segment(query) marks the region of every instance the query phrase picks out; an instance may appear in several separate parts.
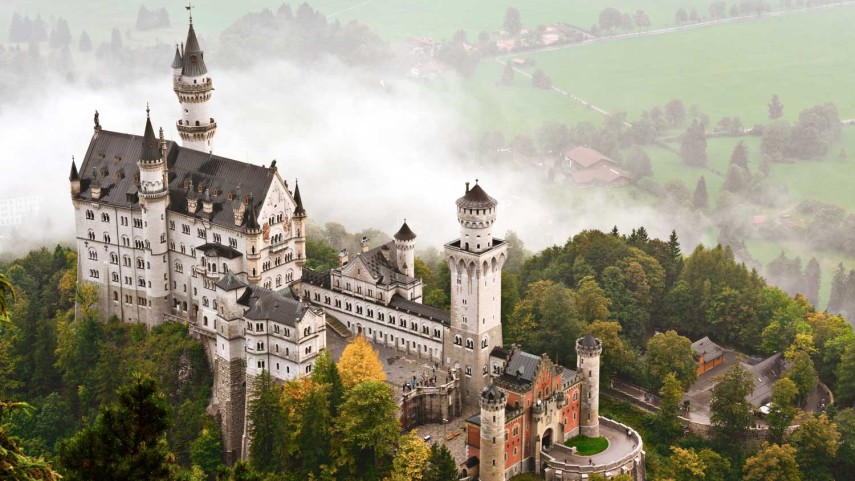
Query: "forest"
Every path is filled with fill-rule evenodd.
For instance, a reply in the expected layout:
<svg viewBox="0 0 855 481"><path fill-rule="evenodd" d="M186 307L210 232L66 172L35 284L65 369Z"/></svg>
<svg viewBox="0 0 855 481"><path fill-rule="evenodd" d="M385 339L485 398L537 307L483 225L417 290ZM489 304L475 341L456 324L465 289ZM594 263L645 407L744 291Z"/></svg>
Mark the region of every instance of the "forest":
<svg viewBox="0 0 855 481"><path fill-rule="evenodd" d="M512 245L503 275L502 309L505 344L516 343L529 352L545 353L567 366L575 365L574 339L590 332L604 341L603 387L618 379L658 392L662 400L658 413L645 413L616 399L603 398L603 413L640 430L648 446L648 472L656 479L689 480L841 479L852 467L855 442L855 332L843 318L815 309L802 294L790 296L735 259L731 248L698 246L686 256L674 231L667 240L650 238L643 226L626 233L586 230L564 243L532 254L512 231L506 236ZM353 479L454 479L456 472L447 449L431 448L415 435L400 432L393 395L375 351L364 341L350 345L336 365L326 354L313 374L278 386L266 375L257 380L258 397L248 406L255 442L248 462L224 467L218 424L206 412L213 380L201 345L189 336L186 326L169 323L148 331L142 326L102 320L94 307L97 295L88 285L76 283L76 256L70 249L57 246L53 251L43 248L0 266L4 282L3 310L7 313L0 338L0 392L4 422L0 438L9 440L36 473L27 479L102 479L105 471L114 479ZM730 368L712 393L714 437L705 440L683 432L679 424L680 398L696 377L691 341L704 336L751 356L783 352L791 367L775 385L766 443L748 442L754 412L744 399L755 384L743 367ZM331 268L340 262L331 242L349 246L368 234L381 241L389 237L375 230L351 234L338 224L309 228L308 253L315 268ZM449 279L447 267L435 248L420 251L415 270L425 283L425 303L448 308ZM820 381L834 391L836 402L818 415L801 412L806 396ZM769 478L769 462L791 465L793 477ZM146 433L130 444L118 441L130 432ZM433 465L446 465L445 473L427 474ZM147 478L139 473L160 473Z"/></svg>

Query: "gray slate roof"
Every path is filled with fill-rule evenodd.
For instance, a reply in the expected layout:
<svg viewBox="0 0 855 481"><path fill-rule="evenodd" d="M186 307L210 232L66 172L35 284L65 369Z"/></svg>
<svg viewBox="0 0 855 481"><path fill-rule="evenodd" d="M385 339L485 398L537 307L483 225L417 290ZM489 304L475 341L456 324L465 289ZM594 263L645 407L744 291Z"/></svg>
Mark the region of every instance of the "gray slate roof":
<svg viewBox="0 0 855 481"><path fill-rule="evenodd" d="M743 367L747 369L752 376L755 386L753 392L745 398L757 409L766 404L771 400L772 392L772 387L775 383L789 367L790 363L785 361L782 353L777 353L753 366L748 365L743 363Z"/></svg>
<svg viewBox="0 0 855 481"><path fill-rule="evenodd" d="M467 191L465 195L456 201L457 207L468 209L488 209L496 206L498 202L494 198L490 197L476 182L476 185Z"/></svg>
<svg viewBox="0 0 855 481"><path fill-rule="evenodd" d="M388 306L397 310L442 323L446 325L450 325L450 312L409 300L396 294L392 297Z"/></svg>
<svg viewBox="0 0 855 481"><path fill-rule="evenodd" d="M170 211L202 219L235 230L233 209L244 196L254 194L254 203L248 211L253 212L254 207L261 204L266 196L275 174L270 169L182 147L170 140L167 144L167 164L169 171ZM101 182L101 198L97 202L118 207L138 210L137 186L139 170L137 164L142 152L142 138L136 135L105 131L94 134L80 169L81 183L81 192L77 200L92 201L89 189L93 182ZM188 190L185 186L185 181L192 181L196 195L210 188L214 202L213 214L205 214L200 205L192 215L187 210ZM242 228L250 225L250 215L245 215ZM231 200L226 199L229 192L237 192L241 192ZM221 194L213 195L217 190Z"/></svg>
<svg viewBox="0 0 855 481"><path fill-rule="evenodd" d="M173 61L171 65L171 68L175 69L179 68L183 68L183 60L181 56L179 49L177 44L175 54Z"/></svg>
<svg viewBox="0 0 855 481"><path fill-rule="evenodd" d="M208 72L204 60L204 52L201 50L192 22L189 27L187 39L185 46L183 61L183 66L182 75L191 77L204 75Z"/></svg>
<svg viewBox="0 0 855 481"><path fill-rule="evenodd" d="M692 348L696 357L704 356L704 362L710 362L724 355L723 349L712 341L711 341L709 337L705 337L692 343Z"/></svg>
<svg viewBox="0 0 855 481"><path fill-rule="evenodd" d="M526 385L532 382L541 361L541 357L516 349L512 351L511 356L507 363L505 371L500 378L502 382L518 385Z"/></svg>
<svg viewBox="0 0 855 481"><path fill-rule="evenodd" d="M301 280L309 284L327 289L331 288L331 281L330 270L319 272L306 267L303 267Z"/></svg>
<svg viewBox="0 0 855 481"><path fill-rule="evenodd" d="M306 311L301 302L284 296L272 290L257 286L249 286L238 300L238 304L248 307L243 317L250 320L269 320L292 327L296 326L297 320L302 318Z"/></svg>
<svg viewBox="0 0 855 481"><path fill-rule="evenodd" d="M216 282L216 286L226 291L230 291L241 287L245 287L246 284L239 280L232 272L233 271L229 271L224 275Z"/></svg>
<svg viewBox="0 0 855 481"><path fill-rule="evenodd" d="M415 278L408 276L403 273L401 268L397 263L397 250L394 240L370 250L366 252L358 254L357 258L361 259L370 273L375 279L379 279L379 284L392 284L396 283L407 284L414 282ZM383 255L385 251L387 255Z"/></svg>
<svg viewBox="0 0 855 481"><path fill-rule="evenodd" d="M416 239L416 235L411 229L405 221L399 230L394 236L395 239L404 241L408 241Z"/></svg>
<svg viewBox="0 0 855 481"><path fill-rule="evenodd" d="M200 251L206 254L204 255L222 257L230 260L244 255L239 251L231 247L216 243L207 243L195 248Z"/></svg>

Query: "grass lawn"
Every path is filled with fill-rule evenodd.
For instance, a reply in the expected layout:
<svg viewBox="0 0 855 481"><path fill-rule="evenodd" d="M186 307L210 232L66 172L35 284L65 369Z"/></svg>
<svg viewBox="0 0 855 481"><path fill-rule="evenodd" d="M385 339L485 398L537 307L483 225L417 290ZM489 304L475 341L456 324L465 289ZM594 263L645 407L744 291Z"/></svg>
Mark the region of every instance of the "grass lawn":
<svg viewBox="0 0 855 481"><path fill-rule="evenodd" d="M607 449L609 442L603 437L593 438L581 435L575 437L568 440L563 444L568 447L575 447L579 455L585 456L597 454Z"/></svg>
<svg viewBox="0 0 855 481"><path fill-rule="evenodd" d="M851 46L855 41L855 6L775 18L767 18L665 35L603 43L531 55L558 86L610 111L623 109L633 118L655 105L663 105L672 99L681 99L687 107L695 104L710 116L713 125L723 116L740 116L745 126L767 121L767 104L772 94L779 94L785 107L785 118L795 120L801 109L832 100L838 107L842 118L855 117L855 91L849 87L855 75L855 62L851 61Z"/></svg>
<svg viewBox="0 0 855 481"><path fill-rule="evenodd" d="M646 438L645 419L652 416L629 403L624 401L620 401L605 395L601 395L599 408L600 415L629 426L641 435L642 439Z"/></svg>

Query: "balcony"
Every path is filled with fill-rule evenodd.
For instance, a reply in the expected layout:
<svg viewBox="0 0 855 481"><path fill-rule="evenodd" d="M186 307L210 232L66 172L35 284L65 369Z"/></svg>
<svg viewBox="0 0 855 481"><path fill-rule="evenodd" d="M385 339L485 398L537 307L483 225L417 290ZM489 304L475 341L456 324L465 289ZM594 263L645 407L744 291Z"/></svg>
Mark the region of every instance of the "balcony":
<svg viewBox="0 0 855 481"><path fill-rule="evenodd" d="M287 241L282 241L270 245L269 249L270 253L274 253L282 251L288 248Z"/></svg>

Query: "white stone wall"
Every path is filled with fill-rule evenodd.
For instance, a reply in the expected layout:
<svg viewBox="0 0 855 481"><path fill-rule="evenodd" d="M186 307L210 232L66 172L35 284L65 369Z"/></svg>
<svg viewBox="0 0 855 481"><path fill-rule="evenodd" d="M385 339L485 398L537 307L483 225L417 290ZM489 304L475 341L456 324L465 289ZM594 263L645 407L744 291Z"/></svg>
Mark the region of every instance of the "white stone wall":
<svg viewBox="0 0 855 481"><path fill-rule="evenodd" d="M302 289L312 303L321 307L347 326L353 334L362 334L372 342L405 352L415 357L427 358L435 362L442 363L444 342L448 328L438 321L422 318L416 315L400 312L383 304L355 298L339 293L304 283ZM367 309L372 309L373 317L369 317ZM351 310L347 311L347 303L351 303ZM362 314L358 314L358 308L362 308ZM417 329L411 329L414 322ZM379 319L382 314L383 320Z"/></svg>
<svg viewBox="0 0 855 481"><path fill-rule="evenodd" d="M503 481L505 469L504 453L505 439L505 409L504 402L489 404L482 400L481 407L480 450L480 461L479 476L482 481Z"/></svg>

